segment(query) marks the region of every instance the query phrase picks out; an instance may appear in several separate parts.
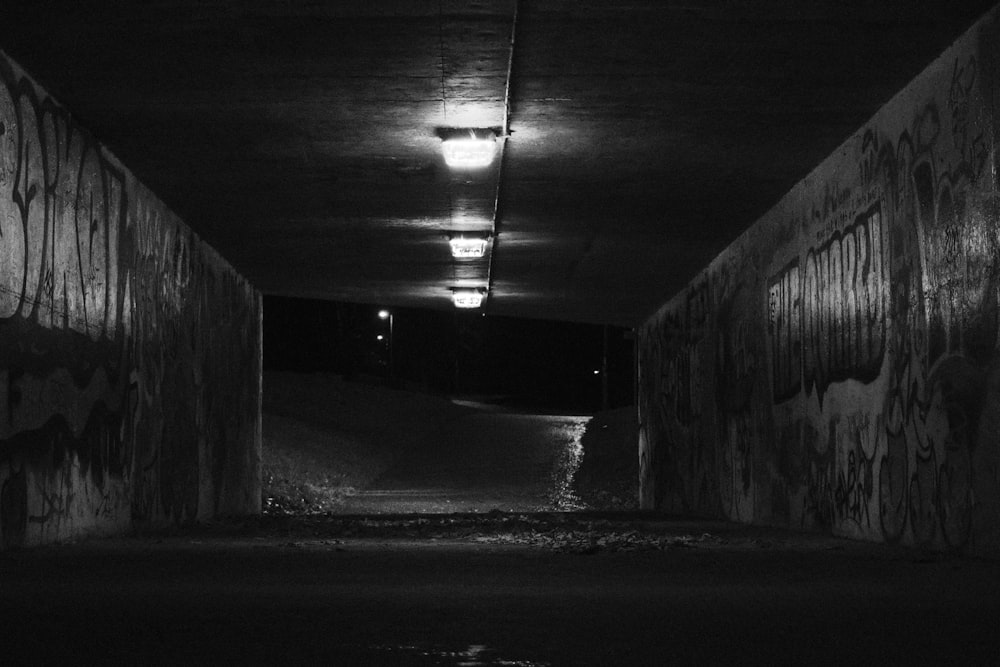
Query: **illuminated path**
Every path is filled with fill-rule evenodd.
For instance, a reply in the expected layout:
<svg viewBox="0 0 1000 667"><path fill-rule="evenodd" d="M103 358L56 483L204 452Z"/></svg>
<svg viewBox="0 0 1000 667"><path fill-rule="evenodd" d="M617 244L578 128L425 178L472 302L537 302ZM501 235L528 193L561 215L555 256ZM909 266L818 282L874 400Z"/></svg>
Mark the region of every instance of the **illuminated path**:
<svg viewBox="0 0 1000 667"><path fill-rule="evenodd" d="M568 489L571 477L579 463L579 443L589 417L514 414L476 411L459 417L446 426L446 441L411 452L367 489L347 499L338 511L349 514L435 512L540 511L554 509L576 509L577 502Z"/></svg>

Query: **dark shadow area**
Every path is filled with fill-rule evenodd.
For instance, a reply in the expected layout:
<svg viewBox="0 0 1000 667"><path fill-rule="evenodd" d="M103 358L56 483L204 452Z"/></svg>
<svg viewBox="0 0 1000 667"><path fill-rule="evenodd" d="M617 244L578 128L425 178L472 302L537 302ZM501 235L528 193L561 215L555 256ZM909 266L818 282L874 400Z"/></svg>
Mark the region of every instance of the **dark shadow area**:
<svg viewBox="0 0 1000 667"><path fill-rule="evenodd" d="M582 450L582 458L573 480L573 488L584 506L595 510L626 511L638 509L639 478L638 427L636 410L634 405L614 410L597 413L588 423L580 442Z"/></svg>
<svg viewBox="0 0 1000 667"><path fill-rule="evenodd" d="M264 368L269 371L320 372L336 374L350 380L378 383L440 395L471 397L513 409L561 414L589 414L605 408L623 407L634 403L633 342L627 329L594 325L501 317L455 311L434 311L422 309L385 308L393 314L391 332L388 320L379 318L380 306L266 296L264 306Z"/></svg>
<svg viewBox="0 0 1000 667"><path fill-rule="evenodd" d="M832 663L991 664L1000 650L995 624L1000 610L998 563L764 528L635 513L493 513L487 514L352 516L277 516L0 554L0 622L5 630L4 664L211 664L500 665L828 664Z"/></svg>

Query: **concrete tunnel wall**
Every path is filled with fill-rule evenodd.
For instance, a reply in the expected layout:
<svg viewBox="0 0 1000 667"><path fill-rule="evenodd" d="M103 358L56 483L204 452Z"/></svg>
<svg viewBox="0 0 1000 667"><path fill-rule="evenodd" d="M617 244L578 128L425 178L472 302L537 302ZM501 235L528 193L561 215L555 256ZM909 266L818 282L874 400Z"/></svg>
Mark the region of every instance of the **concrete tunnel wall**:
<svg viewBox="0 0 1000 667"><path fill-rule="evenodd" d="M260 511L260 407L261 295L200 239L12 61L0 51L0 535L2 548L47 543L87 534L120 532L132 526Z"/></svg>
<svg viewBox="0 0 1000 667"><path fill-rule="evenodd" d="M978 23L643 325L639 332L641 506L826 532L864 539L995 554L1000 552L1000 219L996 155L997 123L1000 106L1000 28L997 9Z"/></svg>

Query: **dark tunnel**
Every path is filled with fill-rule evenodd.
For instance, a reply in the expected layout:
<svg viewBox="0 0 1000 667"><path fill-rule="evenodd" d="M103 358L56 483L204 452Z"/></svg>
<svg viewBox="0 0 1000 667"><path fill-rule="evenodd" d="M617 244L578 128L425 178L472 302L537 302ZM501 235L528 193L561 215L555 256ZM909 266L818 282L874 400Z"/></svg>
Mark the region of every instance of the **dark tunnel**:
<svg viewBox="0 0 1000 667"><path fill-rule="evenodd" d="M0 17L0 664L328 664L332 665L995 664L1000 653L1000 187L1000 9L993 0L832 1L306 0L165 0L157 2L2 0Z"/></svg>

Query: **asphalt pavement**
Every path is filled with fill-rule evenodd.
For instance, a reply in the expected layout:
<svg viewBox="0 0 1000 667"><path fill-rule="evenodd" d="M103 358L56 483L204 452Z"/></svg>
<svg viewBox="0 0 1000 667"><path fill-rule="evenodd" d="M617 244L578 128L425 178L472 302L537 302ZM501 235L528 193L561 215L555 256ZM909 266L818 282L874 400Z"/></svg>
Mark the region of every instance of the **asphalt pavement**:
<svg viewBox="0 0 1000 667"><path fill-rule="evenodd" d="M281 516L0 553L0 664L84 664L561 665L786 664L997 664L1000 654L1000 563L778 530L640 514L493 513L482 514L419 514L364 516Z"/></svg>

